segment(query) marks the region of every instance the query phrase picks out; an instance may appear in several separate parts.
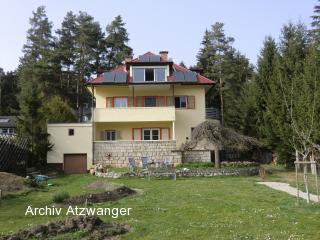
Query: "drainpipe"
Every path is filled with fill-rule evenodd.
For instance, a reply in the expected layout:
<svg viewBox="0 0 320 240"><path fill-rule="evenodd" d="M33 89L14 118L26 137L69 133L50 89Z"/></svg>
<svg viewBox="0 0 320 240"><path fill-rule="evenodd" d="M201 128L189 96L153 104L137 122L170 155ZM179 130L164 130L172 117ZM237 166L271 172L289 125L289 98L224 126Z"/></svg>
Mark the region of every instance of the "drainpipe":
<svg viewBox="0 0 320 240"><path fill-rule="evenodd" d="M94 163L94 149L95 133L95 120L94 105L94 90L95 92L94 86L90 87L92 88L92 115L91 119L92 123L92 166Z"/></svg>

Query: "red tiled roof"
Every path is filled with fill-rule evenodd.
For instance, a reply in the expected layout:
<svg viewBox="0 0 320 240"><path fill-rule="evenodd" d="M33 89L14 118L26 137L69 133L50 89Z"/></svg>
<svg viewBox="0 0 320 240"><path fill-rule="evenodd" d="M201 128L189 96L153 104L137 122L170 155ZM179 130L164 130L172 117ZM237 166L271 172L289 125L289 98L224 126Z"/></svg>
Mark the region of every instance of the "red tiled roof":
<svg viewBox="0 0 320 240"><path fill-rule="evenodd" d="M197 73L197 83L200 84L213 84L216 82L214 81L209 79ZM102 83L104 79L103 74L101 74L94 79L88 82L90 84L97 84ZM179 65L175 63L173 63L173 67L174 71L185 72L191 71L190 70ZM109 71L110 72L127 72L125 63ZM148 56L157 55L149 51L142 55ZM172 76L168 76L167 80L171 82L172 82ZM140 59L138 58L136 58L130 61L131 62L136 62ZM131 79L129 79L129 75L127 81L131 83ZM166 62L162 59L161 60L162 62Z"/></svg>

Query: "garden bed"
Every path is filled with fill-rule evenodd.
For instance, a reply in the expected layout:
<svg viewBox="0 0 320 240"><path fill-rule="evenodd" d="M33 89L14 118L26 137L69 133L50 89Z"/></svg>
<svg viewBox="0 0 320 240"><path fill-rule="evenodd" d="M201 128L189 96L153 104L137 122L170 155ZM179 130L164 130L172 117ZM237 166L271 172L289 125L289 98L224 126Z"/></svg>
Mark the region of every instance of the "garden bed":
<svg viewBox="0 0 320 240"><path fill-rule="evenodd" d="M79 196L72 197L64 200L63 203L73 205L89 203L98 203L110 201L116 201L125 197L132 195L136 193L137 192L125 186L121 186L123 187L116 188L115 190L103 192L101 193L92 193L86 194Z"/></svg>
<svg viewBox="0 0 320 240"><path fill-rule="evenodd" d="M117 224L103 222L100 218L93 216L76 216L78 217L68 218L65 220L56 221L45 224L38 225L32 228L20 230L16 233L9 235L0 237L0 240L13 240L36 239L47 239L50 237L56 236L61 234L65 234L78 231L83 231L83 235L85 235L86 239L105 239L128 232L128 228Z"/></svg>

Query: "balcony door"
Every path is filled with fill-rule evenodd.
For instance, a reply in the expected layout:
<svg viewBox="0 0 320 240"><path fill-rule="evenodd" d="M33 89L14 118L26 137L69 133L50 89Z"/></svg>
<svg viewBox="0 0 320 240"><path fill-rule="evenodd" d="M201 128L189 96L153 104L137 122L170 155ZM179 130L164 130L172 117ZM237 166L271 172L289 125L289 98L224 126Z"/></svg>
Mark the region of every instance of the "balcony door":
<svg viewBox="0 0 320 240"><path fill-rule="evenodd" d="M156 107L156 97L145 97L144 100L144 106L147 107Z"/></svg>
<svg viewBox="0 0 320 240"><path fill-rule="evenodd" d="M126 97L115 97L114 100L114 107L117 108L123 108L128 106L128 98Z"/></svg>

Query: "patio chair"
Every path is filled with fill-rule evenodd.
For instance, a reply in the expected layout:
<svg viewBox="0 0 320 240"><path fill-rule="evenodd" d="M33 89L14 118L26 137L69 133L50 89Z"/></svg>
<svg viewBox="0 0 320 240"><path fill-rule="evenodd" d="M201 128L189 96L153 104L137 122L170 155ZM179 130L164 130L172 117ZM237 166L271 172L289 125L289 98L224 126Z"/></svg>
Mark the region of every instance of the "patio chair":
<svg viewBox="0 0 320 240"><path fill-rule="evenodd" d="M148 170L149 168L149 157L142 157L141 160L141 165L143 170Z"/></svg>
<svg viewBox="0 0 320 240"><path fill-rule="evenodd" d="M128 163L129 173L131 173L135 172L136 168L136 166L135 161L133 157L129 157L128 159Z"/></svg>

